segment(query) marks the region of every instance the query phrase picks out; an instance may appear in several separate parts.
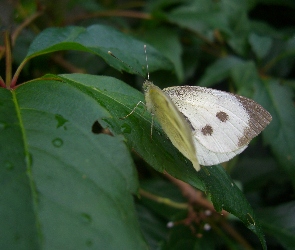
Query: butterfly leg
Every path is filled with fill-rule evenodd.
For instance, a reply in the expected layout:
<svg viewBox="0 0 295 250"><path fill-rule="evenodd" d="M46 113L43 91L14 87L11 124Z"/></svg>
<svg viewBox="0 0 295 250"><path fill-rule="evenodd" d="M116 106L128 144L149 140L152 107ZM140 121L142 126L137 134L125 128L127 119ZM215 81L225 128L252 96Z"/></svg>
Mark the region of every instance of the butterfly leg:
<svg viewBox="0 0 295 250"><path fill-rule="evenodd" d="M131 115L135 110L138 106L140 104L144 104L142 105L146 106L144 102L140 101L139 101L129 114L128 114L124 117L119 118L121 119L125 119Z"/></svg>
<svg viewBox="0 0 295 250"><path fill-rule="evenodd" d="M154 123L154 115L152 112L152 118L151 127L151 131L150 136L152 141L152 139L153 125Z"/></svg>
<svg viewBox="0 0 295 250"><path fill-rule="evenodd" d="M146 108L146 104L144 102L140 101L139 101L129 114L128 114L124 117L119 118L122 119L122 120L127 118L128 117L133 113L134 113L135 110L138 106L140 104L144 105ZM151 127L151 131L150 136L152 140L152 135L154 120L154 115L152 112L152 118Z"/></svg>

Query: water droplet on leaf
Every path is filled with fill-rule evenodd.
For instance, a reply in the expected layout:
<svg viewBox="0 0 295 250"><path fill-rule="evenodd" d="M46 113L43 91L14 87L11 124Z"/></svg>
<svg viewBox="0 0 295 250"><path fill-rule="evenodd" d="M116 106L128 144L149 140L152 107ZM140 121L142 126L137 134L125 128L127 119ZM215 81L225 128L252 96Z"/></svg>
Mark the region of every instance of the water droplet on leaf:
<svg viewBox="0 0 295 250"><path fill-rule="evenodd" d="M54 138L56 139L52 140L52 144L56 147L58 148L62 146L63 144L63 143L62 139L58 138Z"/></svg>

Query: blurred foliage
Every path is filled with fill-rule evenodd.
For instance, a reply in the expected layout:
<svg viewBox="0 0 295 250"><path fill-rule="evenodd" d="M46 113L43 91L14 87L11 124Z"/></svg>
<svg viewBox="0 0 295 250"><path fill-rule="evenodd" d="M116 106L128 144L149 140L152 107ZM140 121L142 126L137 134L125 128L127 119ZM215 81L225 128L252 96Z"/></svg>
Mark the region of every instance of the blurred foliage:
<svg viewBox="0 0 295 250"><path fill-rule="evenodd" d="M5 1L0 3L2 40L0 50L1 87L0 92L0 225L3 231L0 241L0 249L128 249L256 249L264 247L264 233L268 249L295 249L294 199L295 177L295 111L294 106L295 74L295 2L291 0L162 0L138 1L86 0L46 1ZM153 140L150 139L151 116L140 106L129 119L121 120L144 97L139 91L147 73L143 44L147 44L147 50L150 78L159 87L182 85L198 85L233 92L254 99L272 114L273 120L263 133L252 141L247 150L227 163L211 168L206 171L195 172L191 165L171 144L157 123L153 129ZM5 37L4 31L11 33L11 44ZM12 48L12 61L9 60L9 43ZM108 49L120 60L109 56Z"/></svg>

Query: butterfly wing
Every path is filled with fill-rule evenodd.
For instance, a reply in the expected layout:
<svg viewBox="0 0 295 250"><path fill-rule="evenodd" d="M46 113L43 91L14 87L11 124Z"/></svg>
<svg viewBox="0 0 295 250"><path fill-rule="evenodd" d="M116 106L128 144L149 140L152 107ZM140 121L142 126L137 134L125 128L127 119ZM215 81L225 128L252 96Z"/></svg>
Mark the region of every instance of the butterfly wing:
<svg viewBox="0 0 295 250"><path fill-rule="evenodd" d="M244 151L247 147L247 145L234 151L230 152L215 152L211 151L205 147L195 138L194 137L194 142L196 149L196 153L199 163L204 166L208 166L215 165L220 163L225 162L231 159L235 156L239 154Z"/></svg>
<svg viewBox="0 0 295 250"><path fill-rule="evenodd" d="M187 158L193 163L194 168L198 171L200 170L200 166L196 154L195 143L194 145L192 131L184 117L179 111L175 105L165 93L159 88L150 82L146 81L143 86L145 94L146 104L148 110L153 114L154 114L161 125L164 131L167 135L175 147Z"/></svg>
<svg viewBox="0 0 295 250"><path fill-rule="evenodd" d="M205 165L212 165L226 161L230 159L244 150L252 138L256 136L268 125L272 118L270 114L261 106L252 100L244 97L217 90L195 86L179 86L162 89L171 99L179 110L186 118L192 128L194 137L194 142L200 164Z"/></svg>

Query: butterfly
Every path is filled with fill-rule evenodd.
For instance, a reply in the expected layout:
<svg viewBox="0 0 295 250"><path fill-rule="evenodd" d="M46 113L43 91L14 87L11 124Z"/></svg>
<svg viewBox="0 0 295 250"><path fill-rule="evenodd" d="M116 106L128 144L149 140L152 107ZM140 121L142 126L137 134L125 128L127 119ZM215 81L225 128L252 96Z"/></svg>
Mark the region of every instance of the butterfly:
<svg viewBox="0 0 295 250"><path fill-rule="evenodd" d="M146 80L143 85L147 110L155 115L163 129L172 143L186 158L190 160L197 171L200 171L200 165L209 166L221 163L229 160L246 149L250 141L262 131L270 122L272 118L269 112L256 102L248 98L214 89L196 86L183 86L169 87L162 90L151 82Z"/></svg>
<svg viewBox="0 0 295 250"><path fill-rule="evenodd" d="M194 86L181 86L169 87L162 90L147 79L143 85L147 110L156 117L164 131L172 143L186 158L190 160L197 171L200 171L200 165L207 166L215 165L229 160L246 149L250 141L262 131L271 122L272 118L269 112L260 105L251 99L230 93L209 88ZM139 103L135 107L125 118L132 114ZM115 58L124 63L109 51L108 53ZM146 54L146 45L143 46Z"/></svg>

